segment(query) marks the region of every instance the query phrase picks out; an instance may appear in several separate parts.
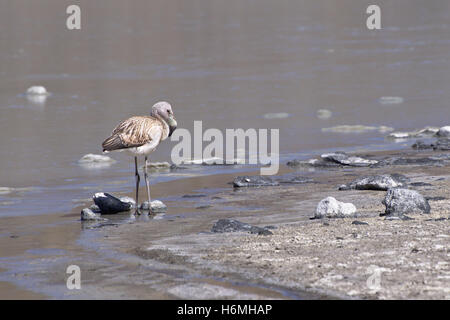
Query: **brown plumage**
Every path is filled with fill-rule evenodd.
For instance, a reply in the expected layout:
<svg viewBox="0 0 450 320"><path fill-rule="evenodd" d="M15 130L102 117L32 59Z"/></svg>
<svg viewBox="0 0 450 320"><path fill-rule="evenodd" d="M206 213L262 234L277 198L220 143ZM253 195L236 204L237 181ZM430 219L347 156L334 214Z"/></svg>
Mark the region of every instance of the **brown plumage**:
<svg viewBox="0 0 450 320"><path fill-rule="evenodd" d="M169 131L167 124L156 118L149 116L135 116L119 123L110 136L102 143L103 151L111 151L136 147L140 147L146 144L152 143L159 143L162 137L168 137Z"/></svg>

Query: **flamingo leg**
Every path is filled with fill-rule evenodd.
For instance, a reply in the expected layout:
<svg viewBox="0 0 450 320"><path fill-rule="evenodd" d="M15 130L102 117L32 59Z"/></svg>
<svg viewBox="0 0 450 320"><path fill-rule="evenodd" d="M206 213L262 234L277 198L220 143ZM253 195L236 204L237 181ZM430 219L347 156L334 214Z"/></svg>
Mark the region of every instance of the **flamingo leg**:
<svg viewBox="0 0 450 320"><path fill-rule="evenodd" d="M139 208L138 196L139 194L139 188L140 178L138 170L137 157L135 157L135 168L136 186L136 195L135 200L136 202L135 215L140 215Z"/></svg>
<svg viewBox="0 0 450 320"><path fill-rule="evenodd" d="M151 199L150 192L149 175L147 169L147 155L145 158L144 172L144 176L146 185L146 189L148 198L149 210L151 214Z"/></svg>

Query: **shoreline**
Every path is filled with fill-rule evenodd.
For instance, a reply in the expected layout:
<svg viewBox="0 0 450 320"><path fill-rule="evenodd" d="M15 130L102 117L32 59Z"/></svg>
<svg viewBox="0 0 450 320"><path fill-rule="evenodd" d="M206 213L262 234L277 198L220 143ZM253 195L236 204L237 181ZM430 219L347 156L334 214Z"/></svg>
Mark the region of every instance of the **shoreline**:
<svg viewBox="0 0 450 320"><path fill-rule="evenodd" d="M338 283L349 278L344 267L334 270L331 266L344 263L336 259L327 262L335 251L355 249L370 252L377 249L372 242L360 234L375 232L397 226L413 226L418 223L436 234L449 234L448 220L431 222L423 220L449 218L450 200L430 201L433 213L407 221L387 221L378 216L383 207L380 201L386 192L374 191L338 191L336 187L359 176L384 172L403 173L413 181L432 182L434 186L413 187L428 196L440 196L448 194L450 177L448 163L443 167L395 166L368 168L347 167L336 170L301 171L301 175L313 178L314 183L270 187L233 189L229 182L238 175L258 173L258 168L244 173L232 173L189 178L156 184L153 198L158 198L169 189L171 194L165 201L170 211L158 218L147 220L143 217L133 221L128 213L109 216L109 222L96 227L94 223L82 223L80 230L73 228L82 206L75 208L70 214L48 217L50 231L41 233L33 229L35 236L28 240L26 235L11 239L5 244L11 251L12 257L22 254L21 262L42 259L42 264L36 263L39 274L30 286L16 279L12 280L22 290L44 294L51 298L89 299L94 298L180 299L206 299L213 298L236 299L311 299L348 298L385 299L395 298L397 293L373 294L364 291L367 267L359 270L359 276L352 285L352 291ZM319 201L330 194L340 200L353 202L358 207L358 216L354 218L310 220ZM232 218L260 226L274 226L271 236L250 235L246 233L210 233L213 222L223 218ZM56 247L65 251L64 258L37 251L31 256L27 244L40 249L47 247L38 241L59 230L68 241L64 244L47 244L49 250ZM79 292L69 292L65 287L65 268L69 264L79 264L83 272L83 289ZM375 157L392 157L402 155L408 158L434 156L445 153L441 152L397 150L363 154ZM304 266L314 265L314 254L322 252L320 261L331 274L315 272L317 268L308 269ZM37 267L29 269L25 267L14 272L32 277ZM299 171L282 165L280 175ZM362 239L367 240L362 248L350 247ZM449 267L441 263L443 282ZM351 224L356 219L370 224L357 226ZM312 250L314 242L321 243L320 249ZM0 281L7 281L8 271L0 277ZM187 194L196 194L202 196L182 198ZM448 239L442 236L443 245L448 246ZM403 235L409 242L412 235ZM405 293L403 297L416 298ZM440 212L434 212L439 204ZM447 293L440 298L449 298ZM426 298L438 298L432 295Z"/></svg>

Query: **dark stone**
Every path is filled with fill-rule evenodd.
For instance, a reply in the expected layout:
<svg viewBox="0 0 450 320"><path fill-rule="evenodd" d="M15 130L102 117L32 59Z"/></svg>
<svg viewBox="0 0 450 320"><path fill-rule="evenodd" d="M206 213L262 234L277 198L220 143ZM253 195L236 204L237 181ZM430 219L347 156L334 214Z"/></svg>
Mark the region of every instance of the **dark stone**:
<svg viewBox="0 0 450 320"><path fill-rule="evenodd" d="M368 224L367 222L359 221L356 220L352 222L352 225L368 225Z"/></svg>
<svg viewBox="0 0 450 320"><path fill-rule="evenodd" d="M393 158L389 158L381 160L378 164L377 164L372 167L379 167L393 165L411 165L430 166L443 165L443 160L428 157L422 158L411 158L391 157Z"/></svg>
<svg viewBox="0 0 450 320"><path fill-rule="evenodd" d="M232 219L220 219L212 227L211 231L215 233L236 232L242 231L245 232L250 232L251 234L266 235L272 235L272 232L268 229L255 226Z"/></svg>
<svg viewBox="0 0 450 320"><path fill-rule="evenodd" d="M204 194L188 194L181 196L184 198L195 198L206 197L206 195Z"/></svg>
<svg viewBox="0 0 450 320"><path fill-rule="evenodd" d="M411 146L413 149L420 150L433 149L433 144L429 144L424 142L420 140L418 140Z"/></svg>
<svg viewBox="0 0 450 320"><path fill-rule="evenodd" d="M436 142L430 143L426 143L422 141L419 140L415 142L412 146L413 149L420 150L425 150L430 149L437 150L446 151L450 150L450 138L440 138L435 141Z"/></svg>
<svg viewBox="0 0 450 320"><path fill-rule="evenodd" d="M378 161L376 160L371 160L363 158L356 156L350 156L345 153L341 152L336 152L334 153L329 153L321 155L321 158L327 161L332 161L342 165L349 166L363 167L367 167L378 163Z"/></svg>
<svg viewBox="0 0 450 320"><path fill-rule="evenodd" d="M196 209L205 209L210 208L213 206L211 205L204 205L196 207Z"/></svg>
<svg viewBox="0 0 450 320"><path fill-rule="evenodd" d="M441 196L438 196L434 197L427 197L425 198L429 201L438 201L445 200L446 198Z"/></svg>
<svg viewBox="0 0 450 320"><path fill-rule="evenodd" d="M180 166L173 164L171 164L170 169L172 171L187 169L189 168L181 166Z"/></svg>
<svg viewBox="0 0 450 320"><path fill-rule="evenodd" d="M416 187L420 186L418 187L423 186L432 186L432 184L421 182L413 182L415 183L410 183L411 186L416 186Z"/></svg>
<svg viewBox="0 0 450 320"><path fill-rule="evenodd" d="M440 140L439 138L433 147L434 150L450 151L450 138L441 138Z"/></svg>
<svg viewBox="0 0 450 320"><path fill-rule="evenodd" d="M340 164L335 162L323 160L321 159L313 159L308 161L298 160L292 160L287 162L286 165L292 167L300 167L298 166L317 168L339 168L344 167Z"/></svg>
<svg viewBox="0 0 450 320"><path fill-rule="evenodd" d="M382 202L386 207L385 214L389 216L393 216L402 217L406 214L415 213L422 213L429 214L431 209L427 200L418 192L414 190L399 188L394 188L388 190L385 197Z"/></svg>
<svg viewBox="0 0 450 320"><path fill-rule="evenodd" d="M274 181L271 177L265 176L238 176L238 177L234 179L233 184L234 187L251 187L270 186L278 186L280 182Z"/></svg>
<svg viewBox="0 0 450 320"><path fill-rule="evenodd" d="M313 180L309 178L300 176L288 177L290 176L282 176L278 178L275 179L281 184L300 184L309 183L313 182Z"/></svg>
<svg viewBox="0 0 450 320"><path fill-rule="evenodd" d="M125 211L129 211L131 208L131 204L127 202L123 202L119 199L107 193L96 193L93 198L94 202L99 208L101 213L104 214L113 214Z"/></svg>

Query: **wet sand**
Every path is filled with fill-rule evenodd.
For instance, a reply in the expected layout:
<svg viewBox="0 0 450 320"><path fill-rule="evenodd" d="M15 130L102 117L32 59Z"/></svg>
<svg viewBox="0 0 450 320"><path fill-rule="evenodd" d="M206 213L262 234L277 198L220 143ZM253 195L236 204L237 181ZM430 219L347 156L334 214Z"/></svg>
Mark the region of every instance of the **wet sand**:
<svg viewBox="0 0 450 320"><path fill-rule="evenodd" d="M80 299L110 298L131 299L320 299L338 298L389 299L449 299L450 201L448 197L450 186L449 163L442 166L390 166L378 168L345 168L337 170L318 170L298 173L313 179L315 183L256 188L234 189L230 184L236 173L208 177L183 179L182 183L174 181L155 186L155 195L169 187L173 201L165 201L169 207L168 213L149 217L144 215L134 219L127 213L110 216L106 223L76 221L80 208L57 223L48 221L49 227L35 228L28 234L26 230L10 232L20 237L10 238L1 249L12 257L6 274L11 278L0 280L13 282L20 290L9 290L11 285L2 283L0 291L10 298L18 297L31 298L38 297ZM338 191L337 187L360 176L379 173L398 173L406 175L412 182L422 182L430 185L410 186L427 197L444 197L440 200L430 200L431 215L412 215L414 220L388 221L378 215L385 211L381 202L385 191ZM331 195L341 201L354 203L358 210L356 218L310 220L319 200ZM233 233L210 233L211 228L215 221L224 218L232 218L259 226L273 226L272 235L262 236L239 232ZM70 291L65 286L67 275L65 271L69 264L79 265L82 271L82 289ZM437 152L423 153L401 151L377 153L372 156L397 156L414 157L437 156ZM380 288L376 290L366 284L376 268L381 271ZM66 241L57 246L47 236L64 232ZM201 197L183 197L187 189ZM284 166L280 174L296 171ZM355 220L366 222L369 225L352 225ZM22 288L29 290L25 296Z"/></svg>

